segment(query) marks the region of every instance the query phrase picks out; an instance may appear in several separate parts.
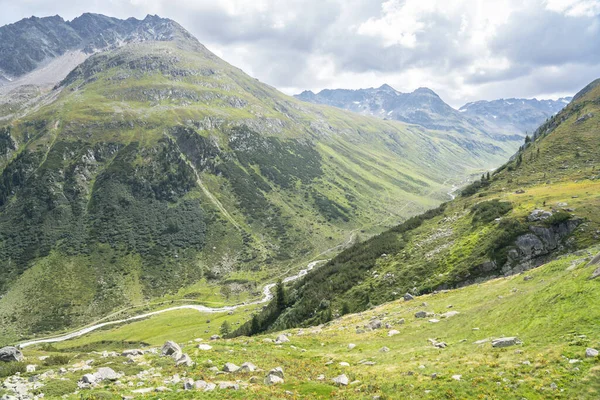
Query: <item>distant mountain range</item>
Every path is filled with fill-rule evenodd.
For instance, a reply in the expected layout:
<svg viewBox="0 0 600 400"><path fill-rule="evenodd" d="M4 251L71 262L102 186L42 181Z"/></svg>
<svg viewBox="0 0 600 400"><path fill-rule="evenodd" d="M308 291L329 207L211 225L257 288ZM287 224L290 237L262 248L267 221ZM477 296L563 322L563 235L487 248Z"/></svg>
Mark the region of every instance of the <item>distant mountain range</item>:
<svg viewBox="0 0 600 400"><path fill-rule="evenodd" d="M497 139L515 140L517 135L520 138L559 111L570 102L571 98L562 98L557 100L515 99L471 102L457 110L448 105L433 91L427 88L420 88L410 93L402 93L385 84L378 88L351 90L345 89L323 90L316 94L311 91L305 91L294 97L308 102L333 106L365 115L417 124L429 129L463 132L480 131Z"/></svg>

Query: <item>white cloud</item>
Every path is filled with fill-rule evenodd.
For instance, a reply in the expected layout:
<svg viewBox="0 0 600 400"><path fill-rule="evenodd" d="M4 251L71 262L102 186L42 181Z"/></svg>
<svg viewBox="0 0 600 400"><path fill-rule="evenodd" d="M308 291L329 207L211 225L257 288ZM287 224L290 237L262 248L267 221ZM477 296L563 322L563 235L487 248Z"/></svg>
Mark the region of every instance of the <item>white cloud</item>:
<svg viewBox="0 0 600 400"><path fill-rule="evenodd" d="M261 80L291 94L306 89L370 87L387 83L404 92L423 86L429 86L454 106L483 98L544 96L573 93L600 74L600 0L265 0L91 0L86 3L75 0L28 0L16 3L11 0L0 0L0 24L9 23L34 14L39 16L59 14L68 20L88 10L122 18L131 16L142 18L147 14L158 14L178 21L216 54Z"/></svg>

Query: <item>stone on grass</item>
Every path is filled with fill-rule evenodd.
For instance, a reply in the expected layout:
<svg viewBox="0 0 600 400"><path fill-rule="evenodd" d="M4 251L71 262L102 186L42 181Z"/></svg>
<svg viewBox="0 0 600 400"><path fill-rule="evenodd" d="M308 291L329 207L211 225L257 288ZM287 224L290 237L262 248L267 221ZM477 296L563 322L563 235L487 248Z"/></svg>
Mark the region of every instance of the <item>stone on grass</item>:
<svg viewBox="0 0 600 400"><path fill-rule="evenodd" d="M407 293L403 296L405 301L409 301L414 299L414 295L413 297L410 293Z"/></svg>
<svg viewBox="0 0 600 400"><path fill-rule="evenodd" d="M94 375L98 381L102 381L106 380L111 381L116 381L121 376L118 374L112 369L108 367L100 367L94 374Z"/></svg>
<svg viewBox="0 0 600 400"><path fill-rule="evenodd" d="M505 338L494 339L492 342L492 347L502 348L503 347L507 347L523 343L518 338L514 337L507 337Z"/></svg>
<svg viewBox="0 0 600 400"><path fill-rule="evenodd" d="M425 311L419 311L415 313L415 318L423 318L427 317L427 312Z"/></svg>
<svg viewBox="0 0 600 400"><path fill-rule="evenodd" d="M332 379L333 383L339 386L346 386L349 384L349 380L347 376L344 374L341 375L336 377Z"/></svg>
<svg viewBox="0 0 600 400"><path fill-rule="evenodd" d="M357 345L353 343L349 343L351 344L348 344L348 349L351 350L355 348L356 346Z"/></svg>
<svg viewBox="0 0 600 400"><path fill-rule="evenodd" d="M212 335L210 338L210 340L218 340L222 338L218 335Z"/></svg>
<svg viewBox="0 0 600 400"><path fill-rule="evenodd" d="M253 372L258 368L253 363L249 362L245 362L240 366L239 371L240 372Z"/></svg>
<svg viewBox="0 0 600 400"><path fill-rule="evenodd" d="M373 330L380 329L383 325L382 321L377 319L376 319L372 321L370 321L367 325L367 327Z"/></svg>
<svg viewBox="0 0 600 400"><path fill-rule="evenodd" d="M404 324L405 323L405 319L404 318L400 318L402 319L398 320L398 324Z"/></svg>
<svg viewBox="0 0 600 400"><path fill-rule="evenodd" d="M229 362L224 365L223 370L224 372L233 373L237 372L237 371L241 368L236 365Z"/></svg>
<svg viewBox="0 0 600 400"><path fill-rule="evenodd" d="M219 382L218 385L219 385L219 389L224 390L239 390L239 388L240 388L238 384L233 382Z"/></svg>
<svg viewBox="0 0 600 400"><path fill-rule="evenodd" d="M207 383L205 388L204 389L205 392L209 392L214 390L216 388L216 384L214 383Z"/></svg>
<svg viewBox="0 0 600 400"><path fill-rule="evenodd" d="M387 347L386 346L382 347L379 351L380 352L388 352L391 350Z"/></svg>
<svg viewBox="0 0 600 400"><path fill-rule="evenodd" d="M461 380L462 376L463 375L458 375L459 374L455 375L452 375L452 379L459 381Z"/></svg>
<svg viewBox="0 0 600 400"><path fill-rule="evenodd" d="M591 348L587 348L585 354L585 356L589 358L598 357L599 353L599 351L595 349Z"/></svg>
<svg viewBox="0 0 600 400"><path fill-rule="evenodd" d="M436 319L430 319L429 322L432 323L437 323L441 321L437 319Z"/></svg>
<svg viewBox="0 0 600 400"><path fill-rule="evenodd" d="M20 350L13 346L7 346L0 349L0 361L7 362L17 361L18 362L22 361L24 358L22 353Z"/></svg>
<svg viewBox="0 0 600 400"><path fill-rule="evenodd" d="M280 334L276 339L276 343L278 344L290 342L290 340L286 335Z"/></svg>
<svg viewBox="0 0 600 400"><path fill-rule="evenodd" d="M388 337L390 337L394 336L398 334L399 334L401 333L397 330L390 330L388 333Z"/></svg>
<svg viewBox="0 0 600 400"><path fill-rule="evenodd" d="M198 349L205 351L211 350L212 348L213 347L207 344L199 344L198 347Z"/></svg>
<svg viewBox="0 0 600 400"><path fill-rule="evenodd" d="M97 380L96 376L93 374L85 374L80 378L80 382L87 384L94 384Z"/></svg>
<svg viewBox="0 0 600 400"><path fill-rule="evenodd" d="M127 349L129 350L124 350L121 355L125 357L132 356L136 356L143 355L144 353L144 351L140 349Z"/></svg>
<svg viewBox="0 0 600 400"><path fill-rule="evenodd" d="M284 382L284 380L280 377L276 375L272 374L269 374L265 377L264 382L265 384L271 386L269 385L283 384Z"/></svg>
<svg viewBox="0 0 600 400"><path fill-rule="evenodd" d="M450 318L459 314L461 314L457 311L451 311L441 314L441 317L444 318Z"/></svg>
<svg viewBox="0 0 600 400"><path fill-rule="evenodd" d="M182 354L176 361L176 366L185 366L189 367L193 366L194 363L188 354Z"/></svg>
<svg viewBox="0 0 600 400"><path fill-rule="evenodd" d="M282 368L281 367L277 367L275 368L270 370L267 375L274 375L279 377L283 379L284 377L284 372Z"/></svg>
<svg viewBox="0 0 600 400"><path fill-rule="evenodd" d="M27 365L26 368L26 372L31 373L35 372L37 367L37 365L33 365L33 364L31 365Z"/></svg>
<svg viewBox="0 0 600 400"><path fill-rule="evenodd" d="M161 350L161 355L164 356L170 356L174 358L175 359L177 359L181 357L182 353L181 347L176 343L172 341L166 341Z"/></svg>
<svg viewBox="0 0 600 400"><path fill-rule="evenodd" d="M350 365L349 363L345 362L340 362L339 365L345 367L349 367Z"/></svg>

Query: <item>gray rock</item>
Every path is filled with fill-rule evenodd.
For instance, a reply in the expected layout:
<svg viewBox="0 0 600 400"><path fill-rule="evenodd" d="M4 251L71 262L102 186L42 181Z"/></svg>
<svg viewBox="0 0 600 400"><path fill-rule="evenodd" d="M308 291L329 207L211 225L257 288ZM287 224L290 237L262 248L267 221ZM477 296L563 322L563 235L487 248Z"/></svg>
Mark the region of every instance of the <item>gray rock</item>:
<svg viewBox="0 0 600 400"><path fill-rule="evenodd" d="M336 377L331 380L338 386L346 386L349 384L349 380L347 376L344 374L341 375Z"/></svg>
<svg viewBox="0 0 600 400"><path fill-rule="evenodd" d="M283 384L284 382L284 380L280 377L276 375L272 374L269 374L265 377L264 382L265 384L271 386L269 385Z"/></svg>
<svg viewBox="0 0 600 400"><path fill-rule="evenodd" d="M205 351L211 350L212 348L213 347L207 344L199 344L198 347L198 349Z"/></svg>
<svg viewBox="0 0 600 400"><path fill-rule="evenodd" d="M94 374L95 377L97 381L102 381L106 380L111 381L116 381L120 376L112 369L108 367L100 367Z"/></svg>
<svg viewBox="0 0 600 400"><path fill-rule="evenodd" d="M174 359L178 359L181 357L182 353L181 347L176 343L172 341L166 341L161 350L162 357L163 356L170 356L174 358Z"/></svg>
<svg viewBox="0 0 600 400"><path fill-rule="evenodd" d="M403 297L405 301L409 301L414 299L414 295L413 297L410 293L406 293Z"/></svg>
<svg viewBox="0 0 600 400"><path fill-rule="evenodd" d="M257 368L253 363L249 362L245 362L240 366L239 371L240 372L254 372Z"/></svg>
<svg viewBox="0 0 600 400"><path fill-rule="evenodd" d="M286 335L280 334L276 339L275 343L279 344L284 343L290 342L290 340Z"/></svg>
<svg viewBox="0 0 600 400"><path fill-rule="evenodd" d="M216 389L216 384L212 383L208 382L210 383L206 383L206 387L204 389L205 392L209 392L214 391L215 387Z"/></svg>
<svg viewBox="0 0 600 400"><path fill-rule="evenodd" d="M367 325L367 327L373 330L379 329L382 328L383 324L381 320L377 319L370 321Z"/></svg>
<svg viewBox="0 0 600 400"><path fill-rule="evenodd" d="M589 358L598 357L599 353L599 351L593 348L587 348L585 354L585 356Z"/></svg>
<svg viewBox="0 0 600 400"><path fill-rule="evenodd" d="M191 390L195 389L195 383L193 379L191 378L185 378L183 382L183 386L184 390Z"/></svg>
<svg viewBox="0 0 600 400"><path fill-rule="evenodd" d="M457 311L451 311L441 314L441 317L444 318L450 318L459 314L461 313Z"/></svg>
<svg viewBox="0 0 600 400"><path fill-rule="evenodd" d="M535 209L528 217L528 220L532 222L541 221L545 220L551 217L552 216L552 212L547 211L539 209Z"/></svg>
<svg viewBox="0 0 600 400"><path fill-rule="evenodd" d="M423 318L427 317L427 312L425 311L419 311L415 313L415 318Z"/></svg>
<svg viewBox="0 0 600 400"><path fill-rule="evenodd" d="M16 361L18 362L23 361L24 358L22 353L20 350L13 346L8 346L0 349L0 361L5 362L9 362Z"/></svg>
<svg viewBox="0 0 600 400"><path fill-rule="evenodd" d="M210 338L210 340L218 340L222 338L218 335L212 335Z"/></svg>
<svg viewBox="0 0 600 400"><path fill-rule="evenodd" d="M80 382L87 384L93 384L98 381L97 380L96 376L93 374L84 374L81 379L80 377Z"/></svg>
<svg viewBox="0 0 600 400"><path fill-rule="evenodd" d="M401 333L397 330L390 330L388 333L388 337L390 337L394 336L398 334L399 334Z"/></svg>
<svg viewBox="0 0 600 400"><path fill-rule="evenodd" d="M514 345L520 344L522 343L518 338L514 337L508 337L504 338L494 339L492 342L492 347L500 348L505 347L513 346Z"/></svg>
<svg viewBox="0 0 600 400"><path fill-rule="evenodd" d="M176 361L176 366L185 366L189 367L193 366L194 363L188 354L182 354Z"/></svg>
<svg viewBox="0 0 600 400"><path fill-rule="evenodd" d="M232 363L226 363L223 368L223 370L224 372L233 373L237 372L240 368L240 367Z"/></svg>
<svg viewBox="0 0 600 400"><path fill-rule="evenodd" d="M379 351L380 352L388 352L391 350L387 347L386 346L382 347Z"/></svg>
<svg viewBox="0 0 600 400"><path fill-rule="evenodd" d="M270 370L267 375L274 375L280 377L282 380L284 377L284 372L282 368L281 367L277 367L275 368Z"/></svg>
<svg viewBox="0 0 600 400"><path fill-rule="evenodd" d="M353 343L349 343L351 344L348 344L348 349L351 350L355 348L356 346L357 345Z"/></svg>
<svg viewBox="0 0 600 400"><path fill-rule="evenodd" d="M121 355L126 357L129 356L136 356L143 355L144 353L144 351L140 349L127 349L129 350L124 350Z"/></svg>
<svg viewBox="0 0 600 400"><path fill-rule="evenodd" d="M239 390L240 388L240 387L237 383L231 382L219 382L218 385L220 390Z"/></svg>

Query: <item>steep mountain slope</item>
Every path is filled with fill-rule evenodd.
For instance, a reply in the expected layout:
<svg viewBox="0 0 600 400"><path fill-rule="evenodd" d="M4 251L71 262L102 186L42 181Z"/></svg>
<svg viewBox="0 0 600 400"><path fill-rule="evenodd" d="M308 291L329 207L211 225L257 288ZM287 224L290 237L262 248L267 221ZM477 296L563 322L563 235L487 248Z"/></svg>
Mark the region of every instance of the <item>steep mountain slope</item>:
<svg viewBox="0 0 600 400"><path fill-rule="evenodd" d="M166 24L177 28L168 40L134 42L90 56L44 97L44 101L17 117L11 116L0 129L0 272L2 336L7 341L19 335L52 331L85 323L123 306L140 305L159 296L180 294L188 301L228 304L259 295L260 283L355 238L360 229L368 235L447 200L447 189L473 172L498 165L508 151L482 135L464 136L360 116L345 111L299 102L250 77L216 57L175 23Z"/></svg>
<svg viewBox="0 0 600 400"><path fill-rule="evenodd" d="M531 133L541 124L564 108L573 98L567 97L555 100L519 99L502 99L491 101L479 101L466 104L458 110L469 118L475 124L485 130L496 131L503 130L510 132L522 133L527 132Z"/></svg>
<svg viewBox="0 0 600 400"><path fill-rule="evenodd" d="M453 130L462 133L482 132L498 141L507 141L516 149L526 132L531 132L547 119L568 104L571 98L562 98L557 100L515 99L488 101L480 101L466 104L458 110L452 108L430 89L420 88L411 93L402 93L385 84L378 88L352 90L340 89L331 90L325 89L316 94L309 90L295 96L301 100L317 104L324 104L352 111L356 113L421 125L430 129Z"/></svg>
<svg viewBox="0 0 600 400"><path fill-rule="evenodd" d="M412 218L392 229L346 250L323 267L309 274L306 278L294 285L289 304L283 309L272 303L259 317L258 323L246 325L239 333L325 322L341 310L358 311L402 296L406 293L419 294L479 282L493 277L514 274L539 266L565 252L586 248L600 239L600 107L600 90L596 82L580 92L566 108L537 129L533 136L506 165L463 189L460 197L420 216Z"/></svg>

